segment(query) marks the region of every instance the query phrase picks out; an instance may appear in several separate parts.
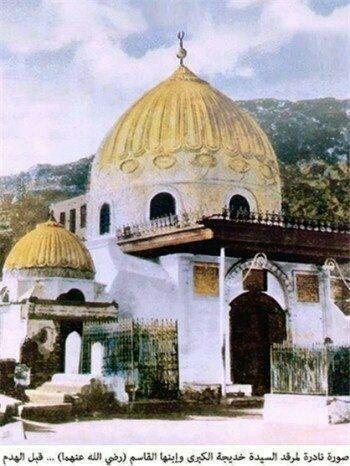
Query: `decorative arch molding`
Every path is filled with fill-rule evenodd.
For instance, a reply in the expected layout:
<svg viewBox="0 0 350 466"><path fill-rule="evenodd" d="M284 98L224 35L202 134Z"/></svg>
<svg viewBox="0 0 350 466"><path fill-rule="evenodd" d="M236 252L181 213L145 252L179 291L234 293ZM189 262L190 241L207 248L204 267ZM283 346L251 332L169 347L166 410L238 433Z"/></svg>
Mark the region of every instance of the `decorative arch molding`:
<svg viewBox="0 0 350 466"><path fill-rule="evenodd" d="M247 260L242 260L233 265L229 270L226 275L225 280L225 299L226 303L232 302L232 299L236 298L235 293L235 286L237 282L237 274L242 271L249 268L253 263L253 259ZM286 305L286 310L289 314L290 304L292 301L292 296L294 288L293 281L289 279L286 273L277 265L271 261L267 261L264 268L277 278L282 287L285 299Z"/></svg>

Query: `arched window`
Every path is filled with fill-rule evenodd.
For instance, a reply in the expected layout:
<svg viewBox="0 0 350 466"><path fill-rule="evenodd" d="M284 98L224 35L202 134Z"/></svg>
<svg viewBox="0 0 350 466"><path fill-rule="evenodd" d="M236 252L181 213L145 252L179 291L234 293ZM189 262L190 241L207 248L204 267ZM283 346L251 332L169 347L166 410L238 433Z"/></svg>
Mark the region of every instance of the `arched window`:
<svg viewBox="0 0 350 466"><path fill-rule="evenodd" d="M100 226L99 224L100 234L102 235L110 232L110 208L109 204L106 203L102 205L100 212Z"/></svg>
<svg viewBox="0 0 350 466"><path fill-rule="evenodd" d="M58 296L57 301L62 302L85 302L85 297L83 293L78 289L73 288L66 293L64 293Z"/></svg>
<svg viewBox="0 0 350 466"><path fill-rule="evenodd" d="M230 218L234 218L239 214L249 214L250 212L250 207L248 202L245 197L244 197L240 195L235 195L230 198L229 206Z"/></svg>
<svg viewBox="0 0 350 466"><path fill-rule="evenodd" d="M153 220L153 219L175 215L176 211L176 203L175 199L170 193L163 192L154 196L151 201L150 208L150 219Z"/></svg>

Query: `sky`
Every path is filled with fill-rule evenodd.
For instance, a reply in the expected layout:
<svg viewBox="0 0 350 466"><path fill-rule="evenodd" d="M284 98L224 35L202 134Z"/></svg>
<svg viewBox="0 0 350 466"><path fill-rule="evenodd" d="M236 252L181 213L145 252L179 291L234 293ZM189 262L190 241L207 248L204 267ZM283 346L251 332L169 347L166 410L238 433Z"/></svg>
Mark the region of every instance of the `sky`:
<svg viewBox="0 0 350 466"><path fill-rule="evenodd" d="M1 68L0 107L1 126L0 143L0 176L26 170L39 163L62 164L95 153L104 136L120 115L144 92L171 74L178 64L176 53L178 49L177 31L186 31L184 46L188 52L185 65L235 100L272 97L292 100L325 97L348 98L350 87L350 0L0 0L0 64Z"/></svg>

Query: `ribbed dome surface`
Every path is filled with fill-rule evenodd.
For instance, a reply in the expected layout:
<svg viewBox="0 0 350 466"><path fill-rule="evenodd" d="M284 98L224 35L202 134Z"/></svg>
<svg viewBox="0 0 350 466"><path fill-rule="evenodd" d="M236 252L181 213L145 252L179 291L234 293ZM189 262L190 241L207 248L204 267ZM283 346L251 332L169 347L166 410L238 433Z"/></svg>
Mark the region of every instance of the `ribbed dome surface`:
<svg viewBox="0 0 350 466"><path fill-rule="evenodd" d="M201 165L213 166L218 162L213 155L220 151L234 158L240 156L246 159L254 158L278 172L275 154L265 134L252 117L229 98L192 73L186 66L180 66L169 78L144 95L122 116L103 142L97 157L96 169L110 168L115 165L126 173L134 171L138 165L137 159L148 152L153 159L155 166L159 168L168 168L176 163L175 153L181 150L202 154Z"/></svg>
<svg viewBox="0 0 350 466"><path fill-rule="evenodd" d="M89 252L76 235L63 228L60 224L51 220L38 225L35 229L28 233L17 242L10 252L4 264L4 270L46 268L51 269L72 269L76 271L94 273L94 266Z"/></svg>

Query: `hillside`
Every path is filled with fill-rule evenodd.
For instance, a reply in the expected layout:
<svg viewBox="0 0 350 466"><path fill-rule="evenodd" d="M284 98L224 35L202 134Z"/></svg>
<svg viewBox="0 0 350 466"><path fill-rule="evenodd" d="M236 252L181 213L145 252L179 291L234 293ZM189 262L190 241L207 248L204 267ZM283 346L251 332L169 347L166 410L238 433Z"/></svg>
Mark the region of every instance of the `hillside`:
<svg viewBox="0 0 350 466"><path fill-rule="evenodd" d="M43 164L34 166L26 172L8 176L0 177L0 196L20 196L23 191L40 194L45 193L54 199L58 199L72 197L82 194L86 191L91 164L93 156L82 158L78 161L66 164L58 165Z"/></svg>
<svg viewBox="0 0 350 466"><path fill-rule="evenodd" d="M330 98L294 102L271 99L263 99L244 101L238 101L239 105L254 115L268 135L275 149L281 164L291 165L304 161L323 161L333 164L346 159L350 146L350 131L349 127L350 105L350 100L338 100ZM49 164L38 165L26 172L10 176L0 177L0 196L8 195L14 196L24 190L35 193L47 193L54 199L73 197L86 191L92 156L67 164L54 166Z"/></svg>
<svg viewBox="0 0 350 466"><path fill-rule="evenodd" d="M254 115L268 135L278 155L280 162L288 164L297 163L303 160L322 160L333 163L345 158L349 154L350 146L350 129L349 125L350 109L350 100L339 100L332 98L319 99L299 101L295 102L271 99L266 99L246 101L238 101L239 105Z"/></svg>

